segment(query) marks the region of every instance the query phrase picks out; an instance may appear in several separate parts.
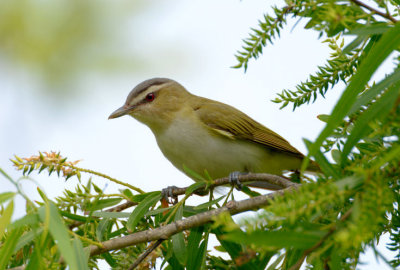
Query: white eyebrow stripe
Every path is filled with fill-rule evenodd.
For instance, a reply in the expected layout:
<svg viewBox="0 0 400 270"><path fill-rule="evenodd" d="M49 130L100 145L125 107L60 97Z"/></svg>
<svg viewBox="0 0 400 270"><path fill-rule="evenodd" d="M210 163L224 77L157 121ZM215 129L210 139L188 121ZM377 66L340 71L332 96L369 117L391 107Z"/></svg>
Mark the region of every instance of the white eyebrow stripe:
<svg viewBox="0 0 400 270"><path fill-rule="evenodd" d="M162 88L169 84L171 84L171 82L168 82L163 84L157 85L153 85L148 88L140 93L139 94L139 95L135 97L131 100L129 102L127 105L132 106L138 104L143 101L144 98L150 93L159 91Z"/></svg>

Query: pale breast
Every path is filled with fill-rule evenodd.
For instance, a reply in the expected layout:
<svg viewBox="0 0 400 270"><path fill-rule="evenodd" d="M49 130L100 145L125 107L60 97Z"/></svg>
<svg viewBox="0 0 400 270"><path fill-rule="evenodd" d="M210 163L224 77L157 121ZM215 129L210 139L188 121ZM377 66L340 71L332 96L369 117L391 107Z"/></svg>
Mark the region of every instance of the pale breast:
<svg viewBox="0 0 400 270"><path fill-rule="evenodd" d="M197 180L189 171L193 171L197 174L204 176L206 175L205 170L213 178L227 177L232 171L249 172L263 172L279 174L285 169L291 169L287 166L294 167L300 166L297 159L281 160L286 156L281 156L279 153L273 152L258 144L248 141L232 139L212 132L200 122L196 118L176 118L167 129L156 137L158 145L165 156L173 165L193 179Z"/></svg>

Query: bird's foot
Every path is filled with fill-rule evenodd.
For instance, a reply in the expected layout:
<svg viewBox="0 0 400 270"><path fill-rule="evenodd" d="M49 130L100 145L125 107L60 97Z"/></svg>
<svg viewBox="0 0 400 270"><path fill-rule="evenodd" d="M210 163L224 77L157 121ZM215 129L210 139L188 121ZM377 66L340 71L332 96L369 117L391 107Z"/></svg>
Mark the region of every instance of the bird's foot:
<svg viewBox="0 0 400 270"><path fill-rule="evenodd" d="M239 176L242 175L246 174L247 173L237 172L239 171L235 171L229 174L229 181L233 187L234 186L237 190L241 191L242 187L242 183L239 180Z"/></svg>
<svg viewBox="0 0 400 270"><path fill-rule="evenodd" d="M173 194L174 190L178 188L179 187L173 186L169 186L166 188L162 189L161 193L163 198L169 203L172 204L176 204L177 202L178 197L177 196ZM170 201L169 198L173 199L173 201Z"/></svg>

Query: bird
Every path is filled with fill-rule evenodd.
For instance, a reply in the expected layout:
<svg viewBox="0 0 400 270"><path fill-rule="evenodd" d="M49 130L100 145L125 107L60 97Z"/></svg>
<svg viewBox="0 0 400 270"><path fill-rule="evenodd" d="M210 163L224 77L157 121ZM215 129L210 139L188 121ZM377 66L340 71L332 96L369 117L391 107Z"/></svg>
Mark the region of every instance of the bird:
<svg viewBox="0 0 400 270"><path fill-rule="evenodd" d="M163 155L177 168L195 181L199 181L198 175L206 176L216 179L228 176L237 182L238 175L245 173L267 173L277 175L282 175L288 171L299 171L305 156L280 135L256 121L249 116L232 106L192 94L186 88L176 81L168 78L152 78L139 83L128 95L123 106L111 113L109 119L117 118L125 115L129 115L150 128ZM266 182L256 181L247 185L254 187L272 190L282 189L280 187ZM311 160L306 171L316 172L320 170L317 163Z"/></svg>

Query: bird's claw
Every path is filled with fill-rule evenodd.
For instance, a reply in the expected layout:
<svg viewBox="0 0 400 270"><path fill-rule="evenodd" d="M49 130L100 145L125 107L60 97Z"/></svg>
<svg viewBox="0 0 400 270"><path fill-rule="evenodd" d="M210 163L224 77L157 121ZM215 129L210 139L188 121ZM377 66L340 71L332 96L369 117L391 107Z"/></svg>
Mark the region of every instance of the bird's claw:
<svg viewBox="0 0 400 270"><path fill-rule="evenodd" d="M235 171L229 174L229 181L233 187L234 186L237 190L241 191L242 187L242 183L239 180L239 176L243 173L236 171Z"/></svg>
<svg viewBox="0 0 400 270"><path fill-rule="evenodd" d="M174 190L178 188L175 186L169 186L166 188L162 189L161 193L163 198L169 203L172 204L176 204L177 202L178 197L177 196L173 194ZM173 200L174 201L170 201L169 198L172 198Z"/></svg>

